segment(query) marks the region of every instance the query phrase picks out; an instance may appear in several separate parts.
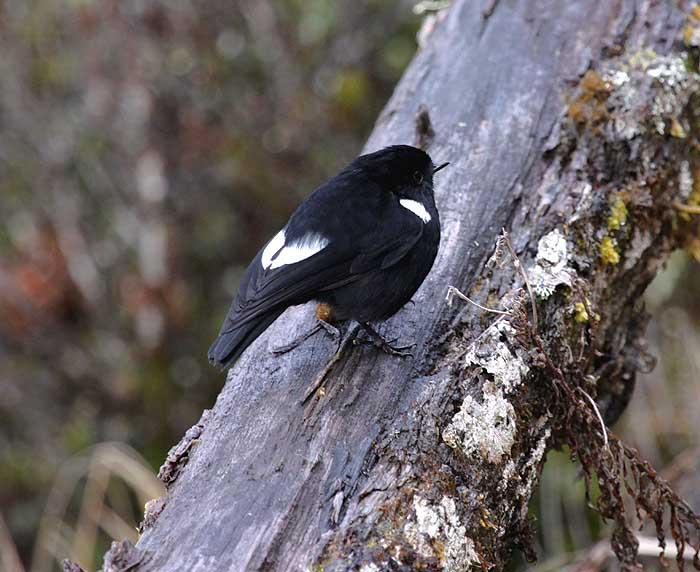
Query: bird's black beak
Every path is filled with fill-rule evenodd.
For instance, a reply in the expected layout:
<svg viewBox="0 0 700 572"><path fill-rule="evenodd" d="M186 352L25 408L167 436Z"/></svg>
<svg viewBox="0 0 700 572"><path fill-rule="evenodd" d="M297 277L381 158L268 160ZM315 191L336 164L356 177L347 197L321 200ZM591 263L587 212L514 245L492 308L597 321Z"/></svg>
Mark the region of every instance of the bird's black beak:
<svg viewBox="0 0 700 572"><path fill-rule="evenodd" d="M434 174L446 167L450 164L449 162L445 162L439 166L435 168L434 167L433 174Z"/></svg>

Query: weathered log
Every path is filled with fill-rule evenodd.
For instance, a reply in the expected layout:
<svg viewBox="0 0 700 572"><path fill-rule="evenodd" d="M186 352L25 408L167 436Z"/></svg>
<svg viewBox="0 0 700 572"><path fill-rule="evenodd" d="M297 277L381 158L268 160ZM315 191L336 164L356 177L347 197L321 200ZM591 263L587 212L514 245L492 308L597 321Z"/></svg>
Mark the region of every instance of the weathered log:
<svg viewBox="0 0 700 572"><path fill-rule="evenodd" d="M290 309L243 356L230 373L215 406L167 459L168 494L138 543L140 570L311 570L338 571L503 569L514 547L528 548L526 509L548 449L567 436L560 405L562 384L613 403L608 412L628 394L637 368L644 366L642 293L671 250L697 226L679 216L673 202L685 203L697 193L697 76L692 48L680 42L684 25L686 43L693 44L696 31L676 2L597 1L517 2L457 0L424 23L419 51L381 116L365 148L371 151L393 143L424 143L434 160L452 162L436 179L436 196L442 219L442 242L435 267L413 301L384 327L390 335L417 342L415 359L400 359L358 345L331 372L323 395L304 408L299 402L307 386L334 352L336 342L318 335L286 355L275 357L270 350L313 325L311 305ZM459 300L446 304L447 286L455 286L482 305L508 312L498 315ZM601 430L591 438L590 447L605 447ZM496 242L503 228L509 229L512 243Z"/></svg>

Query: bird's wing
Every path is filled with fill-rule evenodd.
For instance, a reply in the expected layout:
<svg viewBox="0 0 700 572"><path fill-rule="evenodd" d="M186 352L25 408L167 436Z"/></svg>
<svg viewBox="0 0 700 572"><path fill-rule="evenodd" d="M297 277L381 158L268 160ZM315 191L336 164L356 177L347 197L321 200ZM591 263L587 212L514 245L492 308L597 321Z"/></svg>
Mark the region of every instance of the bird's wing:
<svg viewBox="0 0 700 572"><path fill-rule="evenodd" d="M413 247L420 238L422 234L423 229L422 225L413 225L413 232L401 235L381 244L373 246L365 252L359 254L353 258L350 268L351 274L356 275L379 269L384 270L392 266L401 260Z"/></svg>
<svg viewBox="0 0 700 572"><path fill-rule="evenodd" d="M274 237L258 254L246 271L238 292L222 328L222 334L236 326L260 316L279 306L299 304L312 299L318 292L330 290L355 281L366 273L391 267L402 259L422 236L423 226L414 216L404 217L399 211L395 220L388 221L373 232L355 233L335 242L308 235L285 242L284 230Z"/></svg>

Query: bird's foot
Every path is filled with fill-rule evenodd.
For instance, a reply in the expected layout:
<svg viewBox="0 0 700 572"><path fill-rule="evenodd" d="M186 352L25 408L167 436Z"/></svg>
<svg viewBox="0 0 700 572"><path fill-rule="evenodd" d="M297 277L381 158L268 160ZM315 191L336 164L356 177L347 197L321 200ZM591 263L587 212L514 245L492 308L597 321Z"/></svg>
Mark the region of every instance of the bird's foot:
<svg viewBox="0 0 700 572"><path fill-rule="evenodd" d="M275 355L281 355L289 352L296 348L309 338L322 329L334 339L340 340L341 334L340 329L327 322L319 319L314 327L300 336L299 336L287 344L273 348L271 352Z"/></svg>
<svg viewBox="0 0 700 572"><path fill-rule="evenodd" d="M416 345L415 343L402 346L398 346L394 345L398 338L387 340L369 324L365 322L360 324L367 335L369 339L365 340L359 339L355 339L356 343L368 343L380 349L389 355L393 355L401 357L414 357L414 354L408 350L412 349Z"/></svg>

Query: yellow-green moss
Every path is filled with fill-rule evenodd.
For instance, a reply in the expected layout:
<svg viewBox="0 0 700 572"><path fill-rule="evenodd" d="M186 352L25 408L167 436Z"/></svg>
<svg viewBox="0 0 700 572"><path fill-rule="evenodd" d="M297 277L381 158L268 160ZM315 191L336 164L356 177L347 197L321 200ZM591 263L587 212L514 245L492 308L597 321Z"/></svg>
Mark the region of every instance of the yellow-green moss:
<svg viewBox="0 0 700 572"><path fill-rule="evenodd" d="M599 254L603 264L617 265L620 260L620 255L617 249L616 242L610 236L605 236L601 241L599 248Z"/></svg>
<svg viewBox="0 0 700 572"><path fill-rule="evenodd" d="M626 222L628 217L628 210L624 201L621 197L617 197L611 206L610 213L607 222L608 230L613 231L619 230Z"/></svg>
<svg viewBox="0 0 700 572"><path fill-rule="evenodd" d="M587 323L589 320L589 315L586 304L583 302L577 302L574 306L574 318L577 323Z"/></svg>

